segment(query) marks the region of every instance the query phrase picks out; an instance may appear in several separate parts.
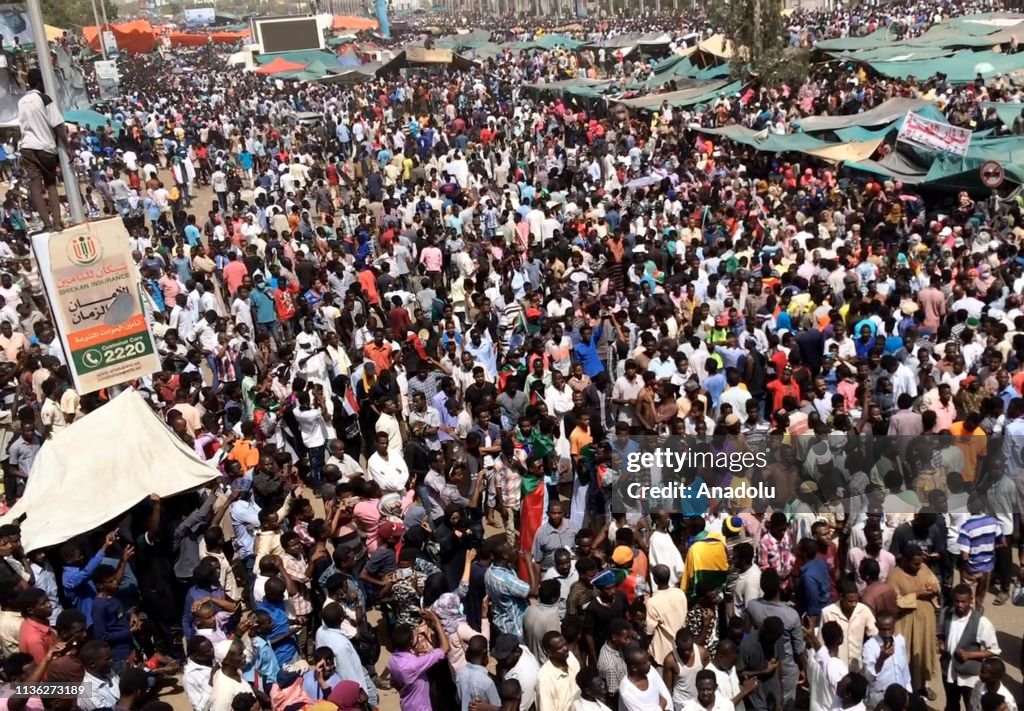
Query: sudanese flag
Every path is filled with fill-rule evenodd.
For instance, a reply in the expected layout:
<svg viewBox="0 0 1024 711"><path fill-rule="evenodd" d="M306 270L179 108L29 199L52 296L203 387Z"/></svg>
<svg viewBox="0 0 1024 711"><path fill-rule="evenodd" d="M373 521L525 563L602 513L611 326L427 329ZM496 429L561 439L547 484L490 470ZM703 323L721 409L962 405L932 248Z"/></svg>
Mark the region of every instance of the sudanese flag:
<svg viewBox="0 0 1024 711"><path fill-rule="evenodd" d="M531 551L536 534L543 523L547 506L547 489L544 476L535 476L525 471L521 478L520 536L519 577L525 581L530 580L525 553Z"/></svg>

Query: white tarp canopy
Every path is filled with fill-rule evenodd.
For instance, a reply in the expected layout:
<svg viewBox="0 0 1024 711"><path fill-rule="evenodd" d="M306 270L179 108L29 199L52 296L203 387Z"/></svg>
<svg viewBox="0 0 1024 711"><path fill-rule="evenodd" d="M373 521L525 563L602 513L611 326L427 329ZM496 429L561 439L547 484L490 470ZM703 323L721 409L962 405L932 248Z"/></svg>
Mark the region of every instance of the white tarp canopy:
<svg viewBox="0 0 1024 711"><path fill-rule="evenodd" d="M33 550L61 543L117 518L151 494L167 497L201 485L219 476L218 470L201 461L188 446L172 433L137 392L128 390L56 434L42 446L33 464L23 496L2 520L8 524L23 513L28 515L20 527L24 550Z"/></svg>

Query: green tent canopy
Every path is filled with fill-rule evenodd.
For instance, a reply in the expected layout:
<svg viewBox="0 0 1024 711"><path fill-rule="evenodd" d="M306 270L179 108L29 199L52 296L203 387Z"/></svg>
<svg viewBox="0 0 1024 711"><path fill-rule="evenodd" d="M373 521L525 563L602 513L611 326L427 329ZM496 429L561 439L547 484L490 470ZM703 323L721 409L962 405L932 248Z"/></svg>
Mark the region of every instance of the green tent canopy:
<svg viewBox="0 0 1024 711"><path fill-rule="evenodd" d="M97 111L90 109L72 109L64 112L63 117L65 122L84 128L87 125L93 128L108 125L108 117ZM121 127L121 122L109 118L109 122L113 127L115 131L119 131Z"/></svg>

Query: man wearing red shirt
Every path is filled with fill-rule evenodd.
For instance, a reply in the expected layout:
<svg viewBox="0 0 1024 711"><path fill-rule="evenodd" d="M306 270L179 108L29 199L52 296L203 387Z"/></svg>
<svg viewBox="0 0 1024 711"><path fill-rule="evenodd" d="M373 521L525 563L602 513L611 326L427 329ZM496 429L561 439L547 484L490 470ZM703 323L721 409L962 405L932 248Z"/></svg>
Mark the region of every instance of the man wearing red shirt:
<svg viewBox="0 0 1024 711"><path fill-rule="evenodd" d="M792 378L792 367L788 365L783 368L781 377L766 384L766 389L772 397L772 412L776 411L782 408L783 399L788 395L800 400L800 390L799 386Z"/></svg>
<svg viewBox="0 0 1024 711"><path fill-rule="evenodd" d="M276 312L286 338L291 338L293 331L292 332L291 320L296 316L296 310L294 302L294 298L299 292L298 284L290 283L286 277L280 276L278 279L278 288L273 291Z"/></svg>
<svg viewBox="0 0 1024 711"><path fill-rule="evenodd" d="M391 298L392 306L388 315L388 320L392 333L396 334L399 338L404 338L405 334L412 328L413 323L408 310L403 305L402 297L396 295Z"/></svg>

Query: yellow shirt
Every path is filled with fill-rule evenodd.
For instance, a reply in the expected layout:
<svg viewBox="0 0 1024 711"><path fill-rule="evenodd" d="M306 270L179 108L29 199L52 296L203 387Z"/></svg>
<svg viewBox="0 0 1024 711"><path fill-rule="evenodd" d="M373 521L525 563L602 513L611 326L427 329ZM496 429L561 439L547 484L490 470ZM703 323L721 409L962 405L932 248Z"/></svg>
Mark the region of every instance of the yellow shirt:
<svg viewBox="0 0 1024 711"><path fill-rule="evenodd" d="M571 711L573 704L577 697L577 688L575 679L580 670L580 665L573 654L569 654L567 661L567 672L555 667L549 659L541 667L538 674L537 689L537 711Z"/></svg>
<svg viewBox="0 0 1024 711"><path fill-rule="evenodd" d="M984 456L987 451L987 435L979 426L972 432L966 432L963 421L953 422L950 428L950 432L956 439L957 446L961 449L964 460L964 469L962 475L965 482L973 482L976 477L978 458Z"/></svg>

